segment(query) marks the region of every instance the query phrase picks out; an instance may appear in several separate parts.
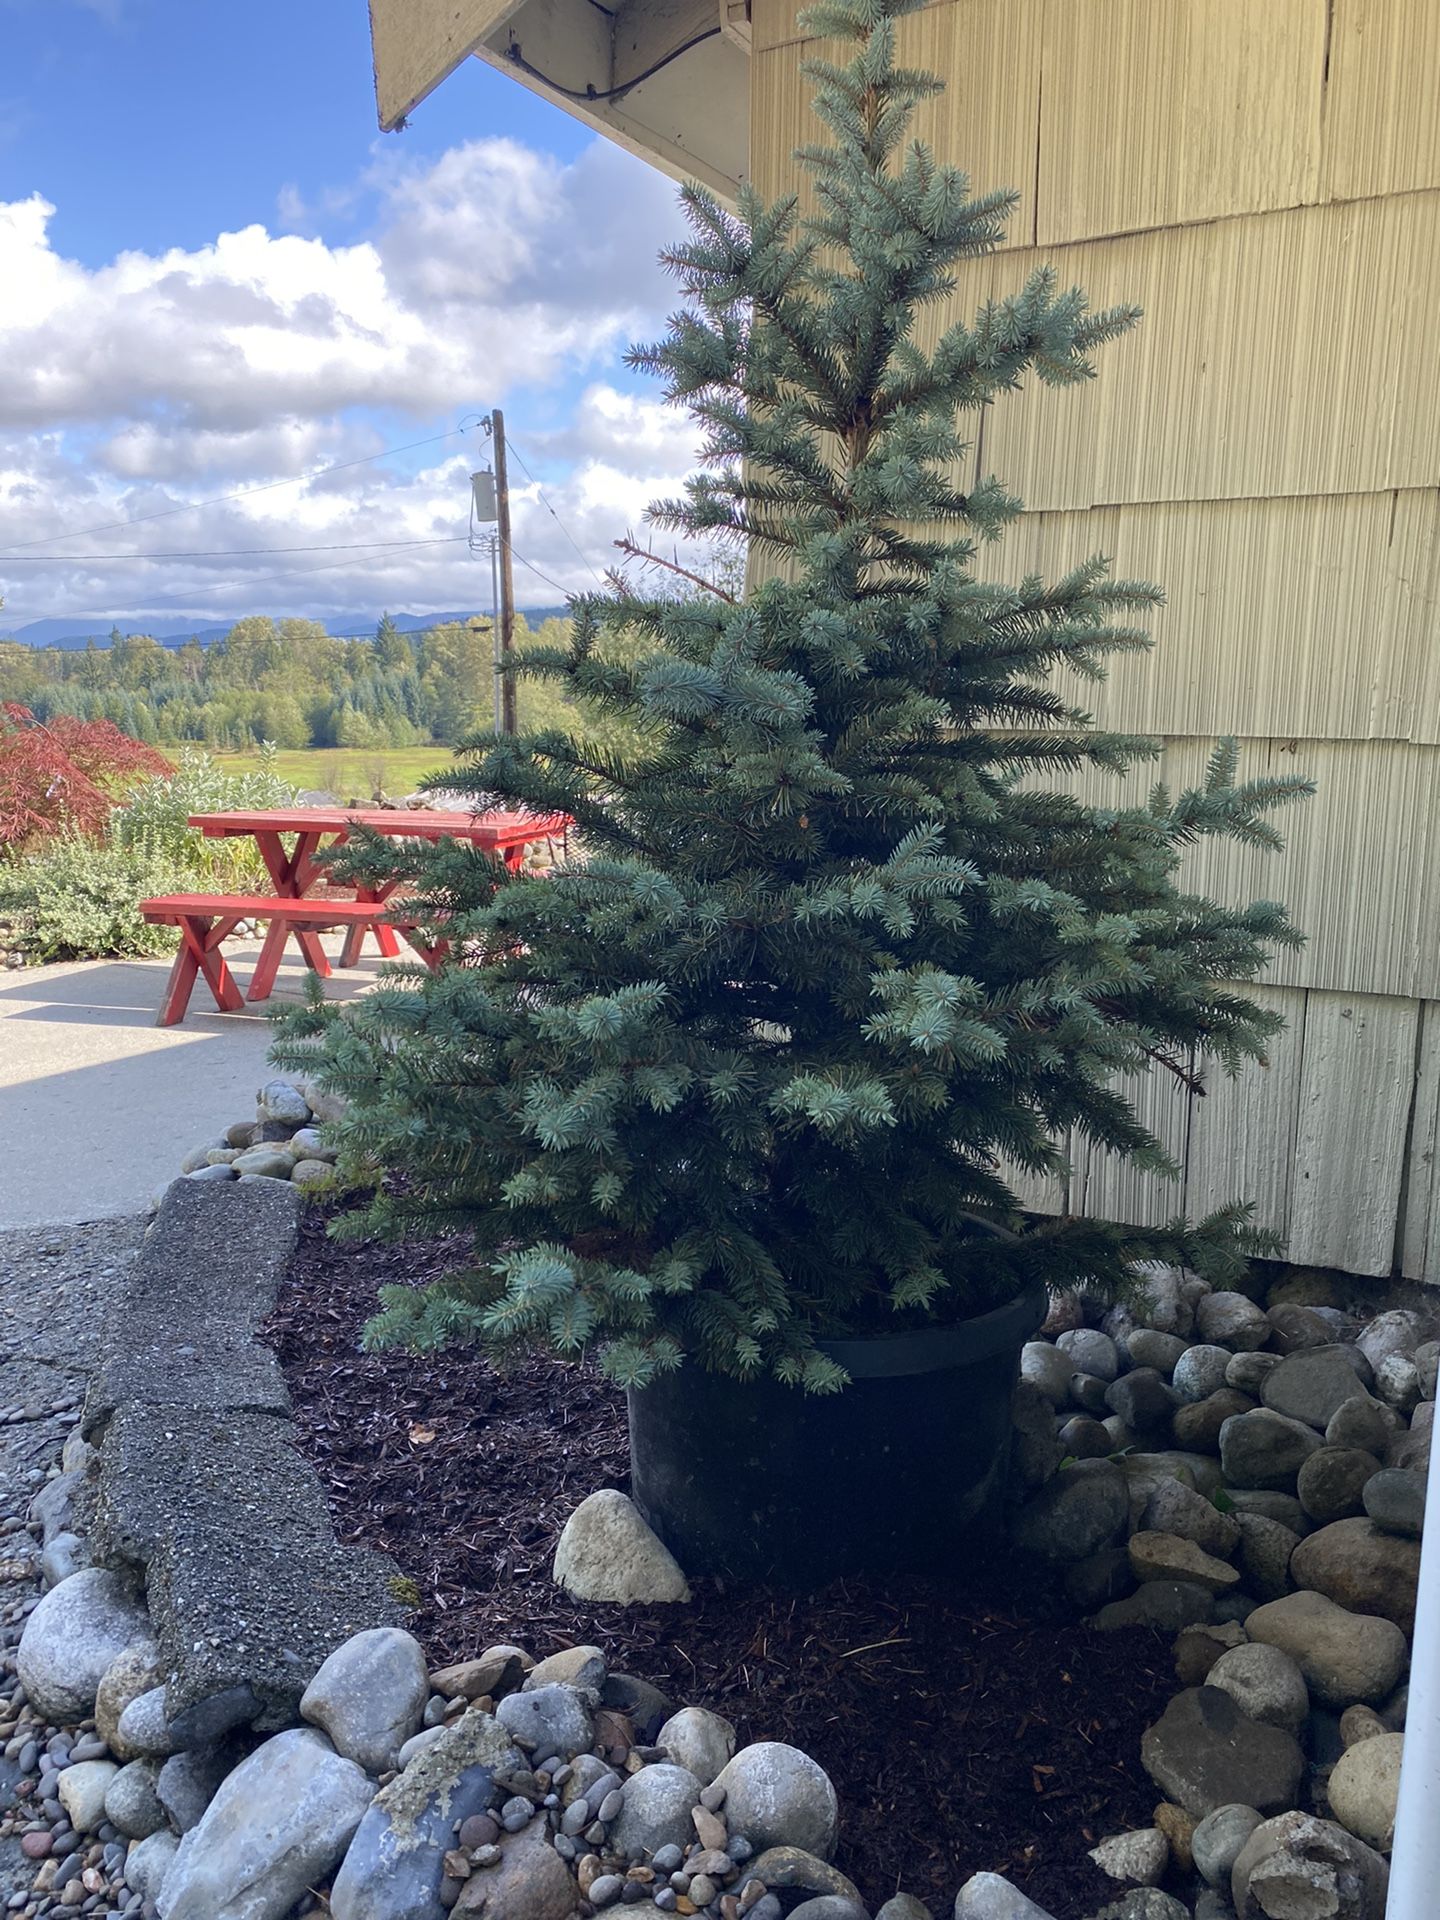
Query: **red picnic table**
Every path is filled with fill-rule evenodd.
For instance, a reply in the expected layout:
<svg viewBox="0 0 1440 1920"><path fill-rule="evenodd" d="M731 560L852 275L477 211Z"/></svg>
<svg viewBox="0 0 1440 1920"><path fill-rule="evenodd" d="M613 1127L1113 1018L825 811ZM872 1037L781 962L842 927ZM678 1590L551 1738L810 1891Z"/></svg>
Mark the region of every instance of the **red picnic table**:
<svg viewBox="0 0 1440 1920"><path fill-rule="evenodd" d="M181 942L157 1023L166 1026L182 1019L197 978L202 972L221 1011L237 1010L244 1003L219 950L241 920L264 919L270 922L246 997L252 1003L270 997L287 939L293 936L308 967L325 978L332 970L319 938L323 928L341 926L347 929L340 965L354 966L368 932L374 934L382 956L396 957L402 935L433 968L443 957L443 948L428 944L395 913L385 918L386 902L398 883L335 892L316 854L323 840L341 845L356 827L366 827L385 837L426 840L457 839L497 855L512 872L520 868L527 845L562 836L571 822L563 815L536 816L513 812L410 811L406 809L320 807L194 814L188 824L208 837L253 837L275 888L275 896L176 895L142 902L145 920L179 926Z"/></svg>

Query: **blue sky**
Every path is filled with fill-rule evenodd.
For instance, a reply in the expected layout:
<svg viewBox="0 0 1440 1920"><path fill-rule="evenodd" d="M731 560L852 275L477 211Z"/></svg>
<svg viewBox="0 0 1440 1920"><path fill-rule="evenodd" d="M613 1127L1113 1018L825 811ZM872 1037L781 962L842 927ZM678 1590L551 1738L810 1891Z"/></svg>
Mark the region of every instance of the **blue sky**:
<svg viewBox="0 0 1440 1920"><path fill-rule="evenodd" d="M515 544L547 577L526 573L521 598L540 604L589 581L654 492L671 491L689 465L689 432L622 368L624 344L659 330L671 296L653 254L676 224L671 184L478 60L467 60L393 136L377 132L365 0L0 0L0 594L0 631L43 615L181 613L214 622L246 613L385 604L410 610L461 605L480 589L463 541L465 477L479 443L453 434L462 417L499 403L549 502L521 490ZM316 468L444 433L448 441L317 481ZM286 486L195 513L173 508L279 480ZM303 544L321 547L314 562L229 553ZM380 541L434 542L378 557ZM84 535L144 513L164 520ZM364 560L338 557L365 542Z"/></svg>

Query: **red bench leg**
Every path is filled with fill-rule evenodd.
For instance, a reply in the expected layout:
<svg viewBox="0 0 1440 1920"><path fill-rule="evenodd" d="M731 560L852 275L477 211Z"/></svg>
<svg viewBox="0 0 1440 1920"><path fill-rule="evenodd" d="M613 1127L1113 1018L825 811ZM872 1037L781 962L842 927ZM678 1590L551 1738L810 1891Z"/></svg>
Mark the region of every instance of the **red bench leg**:
<svg viewBox="0 0 1440 1920"><path fill-rule="evenodd" d="M348 931L339 964L346 969L355 966L362 955L366 934L373 931L381 957L393 958L399 955L400 947L394 928L378 922L373 927L357 924ZM378 905L382 904L385 896L377 890L357 888L356 897L358 901Z"/></svg>
<svg viewBox="0 0 1440 1920"><path fill-rule="evenodd" d="M182 945L173 964L157 1022L161 1026L175 1025L183 1019L197 977L203 973L218 1008L222 1012L240 1010L245 1004L225 962L219 946L237 924L233 918L192 915L178 922Z"/></svg>
<svg viewBox="0 0 1440 1920"><path fill-rule="evenodd" d="M289 930L283 921L275 920L268 927L246 997L252 1003L267 999L271 994L281 961Z"/></svg>

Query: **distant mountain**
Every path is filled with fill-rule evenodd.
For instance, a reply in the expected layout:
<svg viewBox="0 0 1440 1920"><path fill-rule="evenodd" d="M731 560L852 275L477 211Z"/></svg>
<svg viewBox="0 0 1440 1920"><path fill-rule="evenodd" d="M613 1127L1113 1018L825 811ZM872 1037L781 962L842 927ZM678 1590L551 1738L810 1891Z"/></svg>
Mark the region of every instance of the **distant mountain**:
<svg viewBox="0 0 1440 1920"><path fill-rule="evenodd" d="M111 630L118 627L123 637L147 635L174 649L194 638L206 646L224 637L234 622L202 626L184 618L166 617L142 621L129 617L103 619L53 617L36 620L9 631L0 625L0 638L36 647L83 649L92 639L100 648L109 645ZM315 618L335 637L365 637L374 633L380 614L335 613L303 617ZM473 614L464 610L421 614L392 613L395 627L409 634L445 623L468 620ZM532 625L567 612L564 606L519 609ZM480 617L489 618L488 608Z"/></svg>

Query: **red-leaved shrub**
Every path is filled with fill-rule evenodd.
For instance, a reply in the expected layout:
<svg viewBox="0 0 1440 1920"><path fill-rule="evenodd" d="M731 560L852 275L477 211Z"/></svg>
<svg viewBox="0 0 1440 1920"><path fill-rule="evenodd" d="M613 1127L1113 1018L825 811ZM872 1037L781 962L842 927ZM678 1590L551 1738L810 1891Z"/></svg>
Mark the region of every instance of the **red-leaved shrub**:
<svg viewBox="0 0 1440 1920"><path fill-rule="evenodd" d="M120 791L135 778L172 773L171 763L159 752L127 735L108 720L83 721L60 715L43 725L29 709L14 702L0 704L0 856L59 830L98 835L104 829Z"/></svg>

